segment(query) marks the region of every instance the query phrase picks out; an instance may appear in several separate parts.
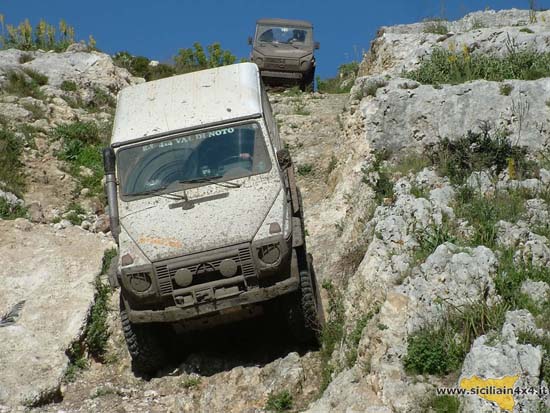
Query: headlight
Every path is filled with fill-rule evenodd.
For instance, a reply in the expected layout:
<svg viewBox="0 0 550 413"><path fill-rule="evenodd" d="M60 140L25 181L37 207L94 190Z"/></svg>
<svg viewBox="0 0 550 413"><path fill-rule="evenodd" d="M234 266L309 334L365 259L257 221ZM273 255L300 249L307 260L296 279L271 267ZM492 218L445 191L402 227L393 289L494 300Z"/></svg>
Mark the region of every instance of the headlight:
<svg viewBox="0 0 550 413"><path fill-rule="evenodd" d="M281 251L280 249L279 242L275 244L271 244L265 245L258 247L257 251L258 257L262 262L268 265L272 265L276 263L279 259L281 255Z"/></svg>
<svg viewBox="0 0 550 413"><path fill-rule="evenodd" d="M153 277L152 268L149 266L134 266L134 267L122 269L122 282L126 290L132 293L140 296L153 294L154 290L152 287L152 281Z"/></svg>
<svg viewBox="0 0 550 413"><path fill-rule="evenodd" d="M143 272L139 272L137 273L133 273L125 275L128 279L130 287L136 292L140 293L144 293L151 287L152 283L151 277L149 273Z"/></svg>
<svg viewBox="0 0 550 413"><path fill-rule="evenodd" d="M254 59L254 63L255 63L259 66L263 65L263 58L261 57L257 57Z"/></svg>

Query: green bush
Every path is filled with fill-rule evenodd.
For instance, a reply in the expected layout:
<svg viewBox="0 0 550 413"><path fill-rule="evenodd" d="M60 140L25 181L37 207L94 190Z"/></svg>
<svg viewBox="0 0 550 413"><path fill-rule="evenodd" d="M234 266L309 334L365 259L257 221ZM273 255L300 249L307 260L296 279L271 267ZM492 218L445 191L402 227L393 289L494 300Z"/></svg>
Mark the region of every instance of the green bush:
<svg viewBox="0 0 550 413"><path fill-rule="evenodd" d="M511 166L517 179L524 179L532 177L536 174L537 167L535 162L527 160L527 149L511 143L509 138L502 133L492 133L485 125L480 133L469 131L467 135L455 140L443 138L430 150L428 156L440 176L448 176L452 183L456 185L462 184L473 172L493 168L496 175Z"/></svg>
<svg viewBox="0 0 550 413"><path fill-rule="evenodd" d="M277 413L291 410L293 405L293 398L291 394L288 390L284 390L284 391L277 393L269 395L265 408L268 411Z"/></svg>
<svg viewBox="0 0 550 413"><path fill-rule="evenodd" d="M176 72L174 67L166 64L159 64L155 66L150 65L151 60L143 56L134 56L126 51L117 52L113 57L113 61L115 65L122 67L128 70L132 75L143 78L147 81L155 80L171 76L173 76Z"/></svg>
<svg viewBox="0 0 550 413"><path fill-rule="evenodd" d="M359 68L359 64L356 60L351 62L343 64L338 68L337 76L332 78L322 79L317 76L317 90L322 93L336 94L345 93L349 93L354 84L354 81L357 75Z"/></svg>
<svg viewBox="0 0 550 413"><path fill-rule="evenodd" d="M414 262L418 264L424 262L427 258L430 255L435 251L438 246L446 242L456 243L456 238L453 233L454 231L448 217L444 214L442 225L438 226L435 225L417 232L416 237L419 244L415 250L413 256Z"/></svg>
<svg viewBox="0 0 550 413"><path fill-rule="evenodd" d="M448 34L449 30L446 24L444 23L445 21L441 19L435 19L437 20L430 21L425 23L424 29L424 33L429 33L443 35Z"/></svg>
<svg viewBox="0 0 550 413"><path fill-rule="evenodd" d="M434 413L459 413L460 409L460 403L459 399L455 396L444 395L442 396L437 396L431 399L429 403L429 406Z"/></svg>
<svg viewBox="0 0 550 413"><path fill-rule="evenodd" d="M504 322L505 314L508 309L508 305L500 303L489 307L484 301L463 307L453 307L449 308L445 319L438 325L424 328L409 336L407 354L404 359L405 370L410 373L444 375L459 369L475 338L494 330L499 330Z"/></svg>
<svg viewBox="0 0 550 413"><path fill-rule="evenodd" d="M7 202L3 197L0 197L0 219L10 220L18 218L23 218L27 216L27 210L25 207L18 205L12 205Z"/></svg>
<svg viewBox="0 0 550 413"><path fill-rule="evenodd" d="M363 173L363 183L370 184L368 177L373 172L378 174L378 178L374 185L375 197L377 204L382 204L385 198L393 198L394 195L393 184L391 177L391 171L384 165L384 161L388 160L391 155L389 151L383 150L378 150L374 152L374 160L369 166L363 167L362 171Z"/></svg>
<svg viewBox="0 0 550 413"><path fill-rule="evenodd" d="M222 49L220 43L213 43L207 46L205 51L203 47L199 42L195 42L191 48L180 49L177 55L173 58L176 72L179 74L191 72L204 69L218 67L235 63L237 59L230 51Z"/></svg>
<svg viewBox="0 0 550 413"><path fill-rule="evenodd" d="M22 97L29 96L38 99L43 99L44 96L40 89L41 84L38 82L43 82L44 79L38 76L35 78L30 76L29 73L37 76L37 72L32 72L28 70L24 72L14 71L9 71L7 74L7 81L4 89L6 93Z"/></svg>
<svg viewBox="0 0 550 413"><path fill-rule="evenodd" d="M343 302L343 298L340 293L332 283L327 282L322 285L328 294L328 318L321 333L321 349L320 353L321 365L321 386L320 391L323 392L330 383L332 379L332 375L335 369L331 362L331 358L336 346L340 344L344 336L345 312Z"/></svg>
<svg viewBox="0 0 550 413"><path fill-rule="evenodd" d="M302 164L298 166L297 171L298 175L302 176L306 176L312 173L313 171L313 165L308 163L304 164Z"/></svg>
<svg viewBox="0 0 550 413"><path fill-rule="evenodd" d="M508 79L535 80L541 78L550 77L550 53L541 53L531 50L519 50L511 43L508 54L502 57L479 54L470 54L466 49L462 52L456 52L439 48L435 49L429 57L423 59L419 68L412 71L403 73L404 76L424 84L458 84L474 80L483 79L493 81L502 81Z"/></svg>
<svg viewBox="0 0 550 413"><path fill-rule="evenodd" d="M104 283L97 276L95 283L96 292L94 304L92 308L85 336L85 341L89 354L96 359L102 361L107 349L107 343L110 335L107 317L108 317L111 289L109 285Z"/></svg>
<svg viewBox="0 0 550 413"><path fill-rule="evenodd" d="M454 207L457 216L466 220L473 226L474 231L473 238L469 241L473 245L484 245L490 248L494 247L497 233L496 230L496 224L501 220L512 222L517 221L523 213L525 209L524 204L526 199L531 198L531 194L527 191L519 189L517 190L501 190L497 191L493 194L480 194L469 188L463 186L458 193Z"/></svg>
<svg viewBox="0 0 550 413"><path fill-rule="evenodd" d="M11 132L4 127L0 127L0 189L8 191L13 193L20 197L25 189L25 176L23 172L23 165L20 160L20 158L22 151L22 142Z"/></svg>
<svg viewBox="0 0 550 413"><path fill-rule="evenodd" d="M101 182L103 175L103 168L101 151L103 147L108 141L107 131L103 131L95 122L75 122L74 123L59 125L53 132L54 138L61 139L62 143L61 149L57 154L58 158L68 162L69 166L69 173L78 179L81 187L85 187L90 189L90 194L102 196L103 192ZM85 167L90 169L94 173L90 176L81 176L80 171L80 167Z"/></svg>
<svg viewBox="0 0 550 413"><path fill-rule="evenodd" d="M73 92L77 90L77 84L73 81L68 80L64 80L61 84L60 87L61 90L68 92Z"/></svg>

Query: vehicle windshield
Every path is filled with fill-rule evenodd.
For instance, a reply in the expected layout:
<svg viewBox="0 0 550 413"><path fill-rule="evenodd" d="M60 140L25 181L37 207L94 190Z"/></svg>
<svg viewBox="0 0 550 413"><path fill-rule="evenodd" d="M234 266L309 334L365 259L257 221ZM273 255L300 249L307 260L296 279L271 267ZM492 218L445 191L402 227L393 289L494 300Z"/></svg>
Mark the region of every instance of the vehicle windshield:
<svg viewBox="0 0 550 413"><path fill-rule="evenodd" d="M271 169L271 163L260 127L256 122L243 125L214 129L203 132L181 136L122 149L118 153L117 157L120 188L122 197L143 196L176 191L188 184L205 185L215 182L221 182L267 172Z"/></svg>
<svg viewBox="0 0 550 413"><path fill-rule="evenodd" d="M267 43L302 45L308 45L312 44L312 28L297 27L264 25L259 25L257 29L257 41Z"/></svg>

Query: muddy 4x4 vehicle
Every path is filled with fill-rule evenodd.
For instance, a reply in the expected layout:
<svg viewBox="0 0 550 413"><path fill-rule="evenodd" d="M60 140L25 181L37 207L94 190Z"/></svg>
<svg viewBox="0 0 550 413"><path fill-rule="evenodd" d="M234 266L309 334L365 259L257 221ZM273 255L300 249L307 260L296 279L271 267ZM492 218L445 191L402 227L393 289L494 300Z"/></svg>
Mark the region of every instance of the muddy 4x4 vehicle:
<svg viewBox="0 0 550 413"><path fill-rule="evenodd" d="M315 67L314 49L319 49L320 44L313 41L313 28L310 22L298 20L276 19L261 19L257 21L255 36L248 39L249 44L253 46L251 61L257 64L265 83L273 85L282 84L289 85L298 83L302 90L313 90Z"/></svg>
<svg viewBox="0 0 550 413"><path fill-rule="evenodd" d="M282 309L289 323L289 330L302 340L315 342L322 320L321 302L310 255L306 252L302 204L289 153L283 147L268 99L255 64L243 63L163 79L126 88L119 94L111 145L103 151L111 227L119 246L119 258L109 277L112 285L120 287L120 312L123 330L135 369L145 373L152 373L165 363L165 347L171 341L166 334L217 325L259 315L271 308Z"/></svg>

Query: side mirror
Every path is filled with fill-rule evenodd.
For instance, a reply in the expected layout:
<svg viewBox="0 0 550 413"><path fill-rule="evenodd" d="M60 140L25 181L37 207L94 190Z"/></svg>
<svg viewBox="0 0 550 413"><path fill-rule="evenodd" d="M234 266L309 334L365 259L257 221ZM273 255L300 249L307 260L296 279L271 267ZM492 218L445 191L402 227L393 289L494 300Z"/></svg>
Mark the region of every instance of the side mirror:
<svg viewBox="0 0 550 413"><path fill-rule="evenodd" d="M251 36L249 36L248 39L248 44L251 45L253 44L253 40Z"/></svg>
<svg viewBox="0 0 550 413"><path fill-rule="evenodd" d="M283 171L287 169L292 165L292 161L290 153L288 149L284 148L285 149L278 150L276 154L279 165Z"/></svg>
<svg viewBox="0 0 550 413"><path fill-rule="evenodd" d="M314 48L317 50L320 49L320 42L315 42L314 44Z"/></svg>

